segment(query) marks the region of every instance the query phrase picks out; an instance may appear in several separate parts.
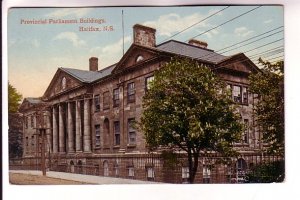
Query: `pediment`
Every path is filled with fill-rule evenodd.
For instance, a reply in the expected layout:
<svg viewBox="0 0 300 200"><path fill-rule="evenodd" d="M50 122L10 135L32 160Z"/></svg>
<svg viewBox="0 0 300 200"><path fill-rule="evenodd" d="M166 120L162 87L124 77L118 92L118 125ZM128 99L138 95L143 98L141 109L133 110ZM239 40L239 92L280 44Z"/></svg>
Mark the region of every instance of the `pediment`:
<svg viewBox="0 0 300 200"><path fill-rule="evenodd" d="M225 68L234 71L249 74L253 72L257 72L261 70L246 56L242 53L233 56L220 62L218 67L216 68Z"/></svg>
<svg viewBox="0 0 300 200"><path fill-rule="evenodd" d="M56 96L62 94L67 91L71 90L80 86L83 84L81 81L67 73L61 69L59 68L55 74L48 87L46 91L43 96L43 99L47 100L54 96Z"/></svg>
<svg viewBox="0 0 300 200"><path fill-rule="evenodd" d="M114 70L113 69L113 73L125 70L126 69L133 67L137 65L142 64L146 62L150 59L159 55L159 52L155 49L150 47L140 46L142 45L133 44L121 59Z"/></svg>

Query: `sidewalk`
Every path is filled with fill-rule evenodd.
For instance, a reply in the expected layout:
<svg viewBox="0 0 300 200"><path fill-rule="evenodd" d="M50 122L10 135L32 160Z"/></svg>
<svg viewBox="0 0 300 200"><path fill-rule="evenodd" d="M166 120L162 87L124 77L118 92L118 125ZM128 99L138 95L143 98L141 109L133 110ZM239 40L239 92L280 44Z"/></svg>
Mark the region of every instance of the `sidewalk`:
<svg viewBox="0 0 300 200"><path fill-rule="evenodd" d="M157 182L146 181L127 179L110 177L96 176L79 174L69 173L51 171L47 171L46 175L47 177L58 178L68 180L78 181L93 184L161 184ZM18 173L43 176L41 171L29 170L11 170L8 172L13 173Z"/></svg>

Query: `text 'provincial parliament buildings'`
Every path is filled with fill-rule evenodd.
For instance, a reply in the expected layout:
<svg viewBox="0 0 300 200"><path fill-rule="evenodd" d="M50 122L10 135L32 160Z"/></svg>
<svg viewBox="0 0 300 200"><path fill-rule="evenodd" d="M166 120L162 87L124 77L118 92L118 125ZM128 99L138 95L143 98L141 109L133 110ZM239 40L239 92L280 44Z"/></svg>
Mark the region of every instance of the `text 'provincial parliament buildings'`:
<svg viewBox="0 0 300 200"><path fill-rule="evenodd" d="M44 94L41 98L25 98L20 108L24 120L23 133L23 162L34 163L40 155L41 141L37 131L39 111L43 111L46 118L46 149L47 165L51 170L107 176L178 183L184 182L188 177L188 168L184 158L180 159L171 170L161 153L148 153L143 133L135 129L133 125L133 121L139 121L142 113L142 99L147 89L149 83L153 78L153 73L175 56L193 59L212 68L218 68L214 71L225 81L232 90L232 97L239 106L239 111L246 128L240 142L235 145L241 154L239 158L235 159L231 165L210 166L214 164L216 158L212 156L211 159L202 158L199 162L199 166L195 182L232 182L233 179L237 180L253 162L247 155L259 153L264 144L260 141L261 136L254 126L253 111L254 104L253 95L248 92L249 74L259 70L251 60L241 53L230 56L223 56L207 48L207 43L193 39L186 43L172 40L156 45L155 29L138 24L133 27L133 43L118 63L98 71L98 58L92 56L89 60L89 70L82 70L62 67L58 69Z"/></svg>

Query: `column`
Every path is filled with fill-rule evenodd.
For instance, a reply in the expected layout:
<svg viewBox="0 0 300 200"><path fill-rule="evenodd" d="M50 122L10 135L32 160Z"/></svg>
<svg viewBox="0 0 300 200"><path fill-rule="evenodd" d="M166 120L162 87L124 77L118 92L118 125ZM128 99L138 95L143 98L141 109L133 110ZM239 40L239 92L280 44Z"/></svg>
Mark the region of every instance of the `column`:
<svg viewBox="0 0 300 200"><path fill-rule="evenodd" d="M74 130L73 125L72 108L72 104L70 101L68 104L68 127L67 125L68 129L67 128L68 132L68 151L70 152L74 152L75 148L74 150Z"/></svg>
<svg viewBox="0 0 300 200"><path fill-rule="evenodd" d="M75 118L76 122L76 152L80 152L82 151L81 142L81 122L80 107L80 101L76 101L76 120Z"/></svg>
<svg viewBox="0 0 300 200"><path fill-rule="evenodd" d="M85 99L84 102L84 136L83 140L84 144L84 152L90 152L91 150L91 139L90 132L91 134L90 121L90 101L89 99Z"/></svg>
<svg viewBox="0 0 300 200"><path fill-rule="evenodd" d="M56 153L58 152L58 131L57 122L56 109L54 105L53 107L53 152Z"/></svg>
<svg viewBox="0 0 300 200"><path fill-rule="evenodd" d="M47 140L46 145L46 152L51 152L52 147L52 143L51 128L51 119L50 121L51 114L48 110L46 113L46 135L47 139L46 142Z"/></svg>
<svg viewBox="0 0 300 200"><path fill-rule="evenodd" d="M64 121L64 116L63 118L64 113L63 104L59 104L59 152L65 152L65 138Z"/></svg>

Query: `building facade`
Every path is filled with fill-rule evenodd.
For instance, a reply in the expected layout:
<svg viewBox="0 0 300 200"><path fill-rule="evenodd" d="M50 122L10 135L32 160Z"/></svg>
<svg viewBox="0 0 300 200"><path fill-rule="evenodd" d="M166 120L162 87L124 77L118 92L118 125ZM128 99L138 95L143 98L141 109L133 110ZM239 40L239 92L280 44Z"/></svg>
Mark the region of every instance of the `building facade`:
<svg viewBox="0 0 300 200"><path fill-rule="evenodd" d="M208 43L192 39L187 43L171 40L157 45L155 38L155 29L138 24L133 27L133 43L117 64L98 70L98 58L93 57L89 58L89 70L83 70L68 68L58 68L44 95L40 98L25 98L20 108L24 121L23 131L24 135L23 140L24 147L23 158L29 160L40 155L40 148L41 142L38 136L39 113L43 111L45 119L43 123L46 127L46 147L48 158L48 165L51 169L71 172L142 179L166 182L173 182L180 183L187 178L188 171L182 157L177 172L172 174L172 181L170 177L170 172L159 153L149 155L143 134L134 128L133 122L140 119L142 112L142 99L153 77L154 71L159 69L174 56L192 59L211 67L228 85L232 92L232 98L239 105L238 109L246 128L242 138L235 146L242 155L253 155L259 152L263 148L259 131L254 128L253 109L255 105L255 98L248 90L249 81L248 74L260 71L254 63L242 53L229 56L221 55L206 47ZM196 182L211 182L212 169L202 160L199 172L196 178ZM249 166L250 161L243 157L235 161L235 170ZM218 170L227 175L215 182L227 182L228 174L224 168Z"/></svg>

